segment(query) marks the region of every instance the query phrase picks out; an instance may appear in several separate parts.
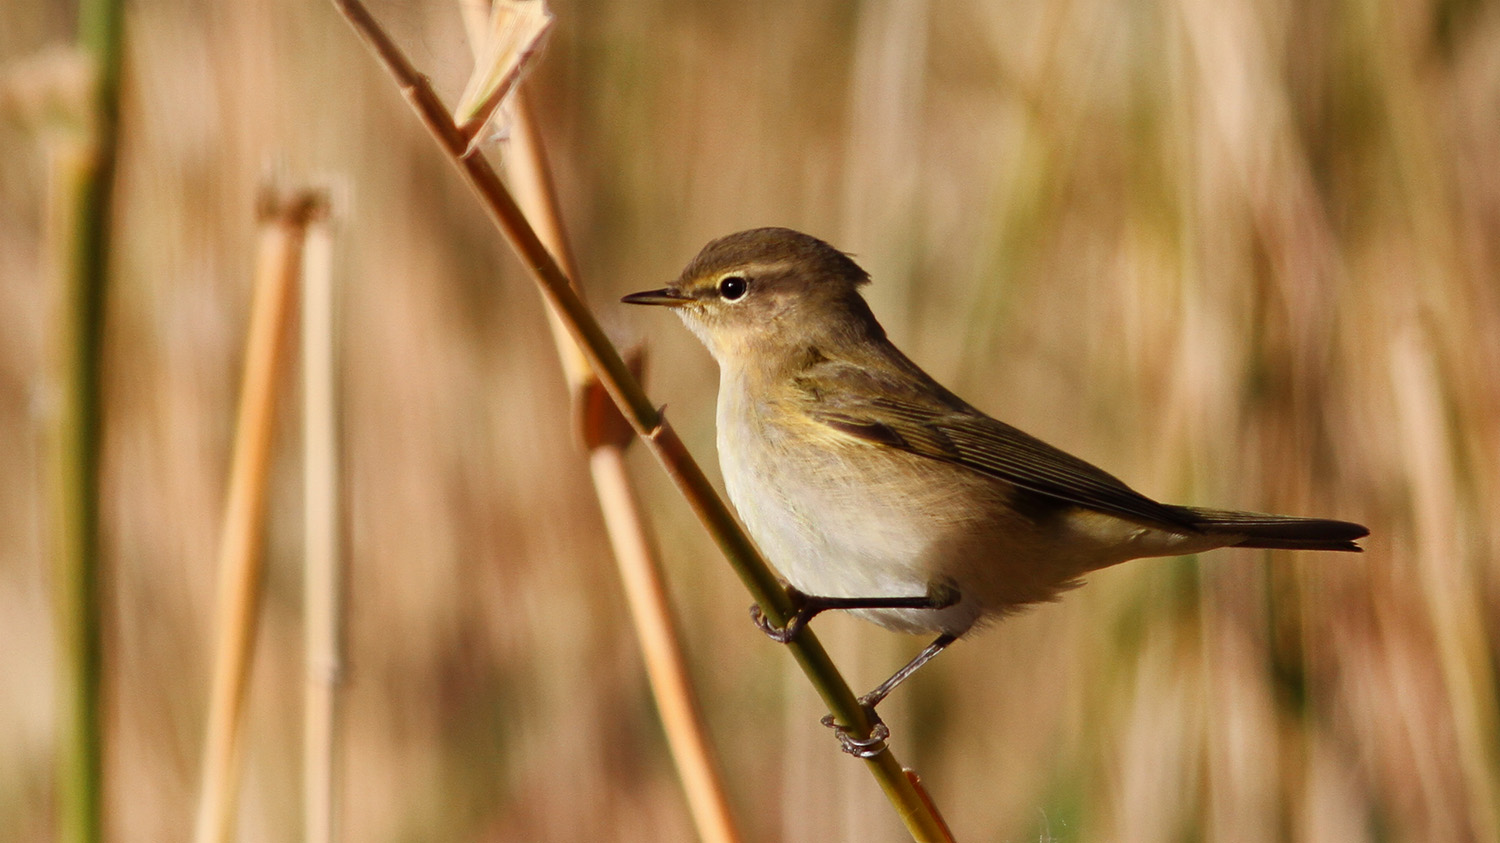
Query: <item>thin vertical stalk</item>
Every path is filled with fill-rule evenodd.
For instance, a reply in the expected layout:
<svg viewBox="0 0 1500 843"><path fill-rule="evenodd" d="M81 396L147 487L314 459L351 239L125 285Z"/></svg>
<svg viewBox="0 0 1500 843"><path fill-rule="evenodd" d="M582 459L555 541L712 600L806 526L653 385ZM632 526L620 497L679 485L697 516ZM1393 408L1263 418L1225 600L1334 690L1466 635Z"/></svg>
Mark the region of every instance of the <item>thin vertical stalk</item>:
<svg viewBox="0 0 1500 843"><path fill-rule="evenodd" d="M549 324L573 392L578 426L590 458L590 469L663 727L700 839L714 843L733 843L743 838L734 821L723 779L686 661L676 621L669 604L662 567L654 551L635 492L625 467L624 452L635 436L588 367L586 361L555 310L548 307ZM568 244L541 139L527 90L523 85L515 97L515 121L512 146L505 160L522 209L539 227L539 235L576 286L578 275Z"/></svg>
<svg viewBox="0 0 1500 843"><path fill-rule="evenodd" d="M243 725L242 710L247 691L256 633L261 580L264 514L278 389L290 357L291 326L295 318L301 254L307 221L317 202L310 196L300 196L275 209L266 208L258 253L252 305L247 334L247 349L218 564L220 578L216 614L215 661L211 687L195 839L199 843L222 843L232 838L238 787Z"/></svg>
<svg viewBox="0 0 1500 843"><path fill-rule="evenodd" d="M734 821L721 774L686 663L659 566L646 531L640 505L629 478L622 447L600 447L590 451L590 466L636 629L636 633L666 735L700 839L716 843L742 840Z"/></svg>
<svg viewBox="0 0 1500 843"><path fill-rule="evenodd" d="M57 636L61 663L58 671L59 747L57 776L60 840L81 843L102 838L102 746L101 701L103 649L99 487L102 409L101 380L105 281L103 261L94 238L104 238L87 206L100 199L90 183L98 178L97 162L91 152L65 149L59 157L56 215L65 218L53 229L71 242L58 247L65 254L55 321L54 380L58 406L50 435L51 507L51 539L55 563Z"/></svg>
<svg viewBox="0 0 1500 843"><path fill-rule="evenodd" d="M634 439L633 431L611 402L554 308L547 308L548 321L561 364L569 384L582 446L588 450L591 473L662 725L700 839L714 843L731 843L741 840L680 641L677 621L671 610L660 562L656 555L624 459L624 450ZM527 87L521 86L513 96L514 123L504 163L520 207L576 289L579 276L563 223L550 169ZM469 0L460 4L472 49L477 57L489 32L490 0Z"/></svg>
<svg viewBox="0 0 1500 843"><path fill-rule="evenodd" d="M85 122L88 133L78 147L63 151L59 163L55 211L59 216L61 286L57 324L56 383L59 405L53 437L53 534L58 590L56 596L59 649L65 660L60 670L61 747L58 755L59 839L71 843L89 843L103 838L103 739L101 693L103 681L103 608L100 553L100 478L103 342L111 220L118 146L123 45L123 0L82 0L79 9L79 44L94 68Z"/></svg>
<svg viewBox="0 0 1500 843"><path fill-rule="evenodd" d="M336 756L338 688L342 673L341 620L341 520L340 516L336 400L335 304L332 270L332 240L327 221L320 217L308 227L304 251L302 341L304 401L304 612L306 675L304 703L304 840L308 843L331 843L336 837Z"/></svg>
<svg viewBox="0 0 1500 843"><path fill-rule="evenodd" d="M572 394L573 410L582 445L589 453L590 470L663 729L700 839L712 843L733 843L741 839L684 655L676 619L671 612L664 578L623 455L635 435L606 393L554 307L546 310L554 343ZM579 276L564 227L543 144L527 89L519 88L514 92L511 143L504 160L519 206L576 290ZM490 0L470 0L460 3L471 45L477 59L484 38L489 37L488 19L492 13ZM479 127L465 125L459 130L469 135Z"/></svg>

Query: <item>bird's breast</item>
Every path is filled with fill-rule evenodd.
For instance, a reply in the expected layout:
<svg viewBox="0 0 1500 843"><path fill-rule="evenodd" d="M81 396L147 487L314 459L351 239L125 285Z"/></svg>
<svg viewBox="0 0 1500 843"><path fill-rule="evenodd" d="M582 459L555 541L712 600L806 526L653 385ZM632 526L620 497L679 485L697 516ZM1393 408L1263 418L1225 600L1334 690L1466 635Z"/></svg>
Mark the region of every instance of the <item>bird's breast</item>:
<svg viewBox="0 0 1500 843"><path fill-rule="evenodd" d="M794 585L806 593L829 596L915 596L925 594L933 584L962 585L952 566L983 564L997 549L990 534L1008 510L1001 503L1009 487L961 469L884 446L860 441L777 405L753 402L744 392L721 392L718 416L718 448L726 489L743 523L768 560ZM885 626L910 631L967 629L981 609L973 600L940 614L923 609L871 612L866 615Z"/></svg>

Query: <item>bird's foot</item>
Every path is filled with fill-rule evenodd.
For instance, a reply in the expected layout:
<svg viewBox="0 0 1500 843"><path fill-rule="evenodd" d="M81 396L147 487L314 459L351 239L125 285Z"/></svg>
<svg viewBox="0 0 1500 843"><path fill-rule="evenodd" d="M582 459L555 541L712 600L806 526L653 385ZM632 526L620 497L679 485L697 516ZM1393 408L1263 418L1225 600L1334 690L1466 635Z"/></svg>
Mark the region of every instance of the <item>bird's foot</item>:
<svg viewBox="0 0 1500 843"><path fill-rule="evenodd" d="M867 737L860 737L855 734L852 728L836 721L833 714L824 715L820 722L834 731L843 751L860 758L873 758L886 750L886 741L890 736L890 730L876 712L874 705L861 698L860 703L870 723L870 731Z"/></svg>
<svg viewBox="0 0 1500 843"><path fill-rule="evenodd" d="M784 626L779 627L772 624L758 604L752 604L749 610L752 621L761 631L774 641L783 644L791 642L821 609L810 607L807 596L794 587L787 585L787 592L793 603L794 612Z"/></svg>

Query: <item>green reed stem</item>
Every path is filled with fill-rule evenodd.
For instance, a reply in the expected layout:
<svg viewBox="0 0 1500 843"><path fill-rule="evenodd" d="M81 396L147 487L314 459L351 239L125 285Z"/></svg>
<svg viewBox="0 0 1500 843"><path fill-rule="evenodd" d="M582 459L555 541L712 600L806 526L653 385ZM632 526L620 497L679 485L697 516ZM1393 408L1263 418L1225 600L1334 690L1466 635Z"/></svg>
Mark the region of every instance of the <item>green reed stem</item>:
<svg viewBox="0 0 1500 843"><path fill-rule="evenodd" d="M123 26L122 0L82 0L79 11L79 45L91 60L94 73L84 120L87 131L80 146L62 154L56 197L59 201L60 291L55 352L58 404L53 437L53 502L58 636L62 662L59 672L60 741L57 776L60 841L90 843L103 839L101 687L103 667L103 605L101 580L99 483L101 443L103 341L112 202L117 153Z"/></svg>

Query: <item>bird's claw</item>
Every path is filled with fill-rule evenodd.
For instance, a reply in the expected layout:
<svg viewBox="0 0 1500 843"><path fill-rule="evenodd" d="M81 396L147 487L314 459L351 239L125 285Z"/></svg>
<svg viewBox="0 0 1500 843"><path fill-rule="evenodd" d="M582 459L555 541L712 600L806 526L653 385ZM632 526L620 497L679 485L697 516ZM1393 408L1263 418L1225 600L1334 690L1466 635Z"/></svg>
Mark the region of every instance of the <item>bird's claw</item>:
<svg viewBox="0 0 1500 843"><path fill-rule="evenodd" d="M802 625L798 625L796 615L783 627L779 627L772 624L758 604L752 604L749 609L752 622L767 636L778 643L785 644L790 642L800 631Z"/></svg>
<svg viewBox="0 0 1500 843"><path fill-rule="evenodd" d="M771 619L767 618L760 608L759 604L750 603L750 621L770 639L778 643L786 643L796 637L796 630L790 622L782 627L772 624Z"/></svg>
<svg viewBox="0 0 1500 843"><path fill-rule="evenodd" d="M793 586L783 583L794 609L793 613L787 620L785 626L779 627L772 624L758 604L752 604L749 611L753 623L772 640L782 644L790 643L806 627L809 619L820 610L809 606L809 598Z"/></svg>
<svg viewBox="0 0 1500 843"><path fill-rule="evenodd" d="M865 710L871 724L869 737L860 738L853 735L851 728L837 722L832 714L825 715L820 722L834 731L843 751L860 758L873 758L886 750L885 742L890 736L889 729L871 707Z"/></svg>

